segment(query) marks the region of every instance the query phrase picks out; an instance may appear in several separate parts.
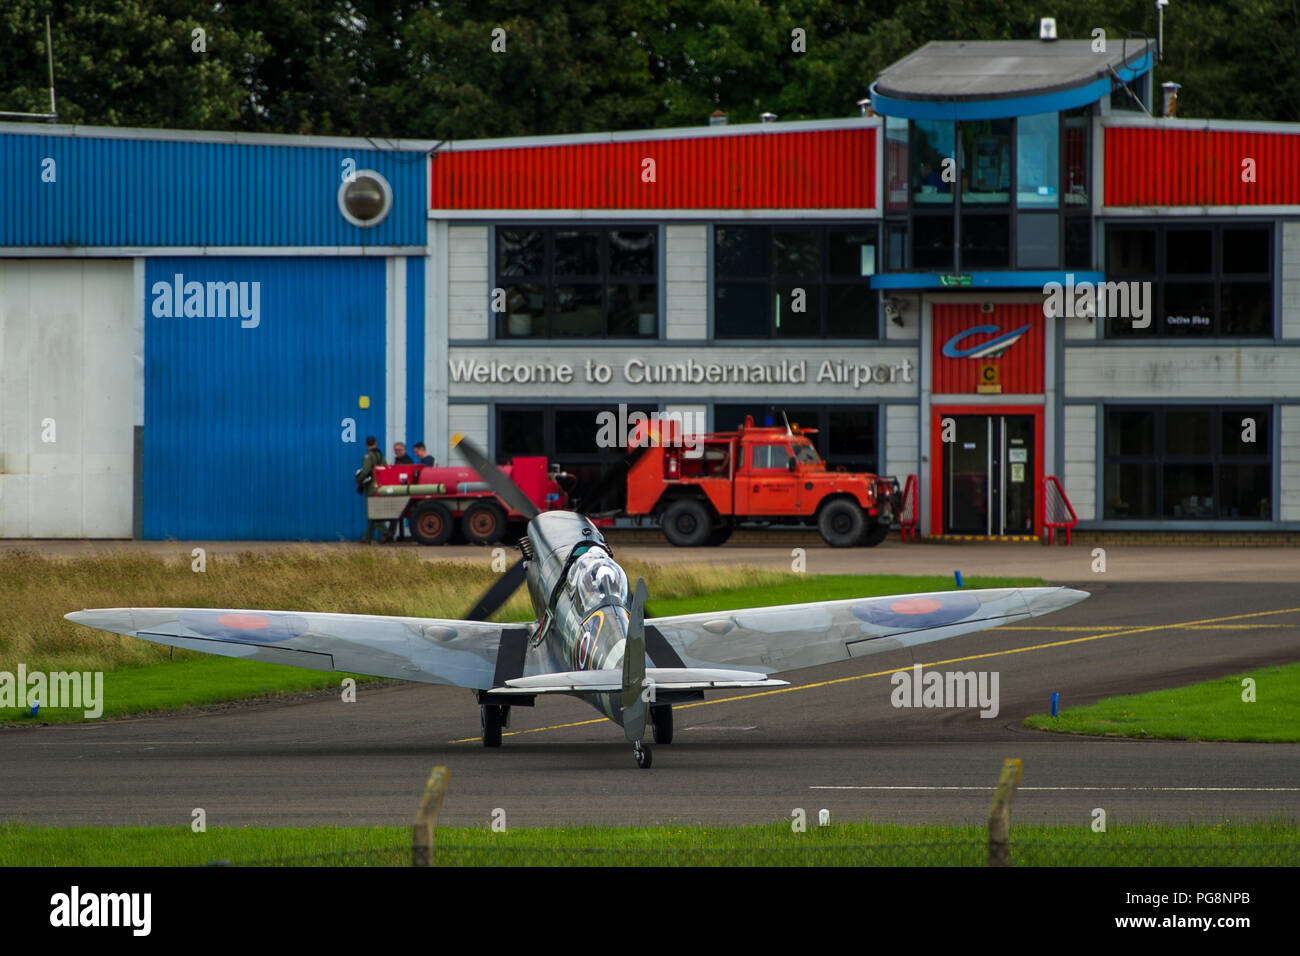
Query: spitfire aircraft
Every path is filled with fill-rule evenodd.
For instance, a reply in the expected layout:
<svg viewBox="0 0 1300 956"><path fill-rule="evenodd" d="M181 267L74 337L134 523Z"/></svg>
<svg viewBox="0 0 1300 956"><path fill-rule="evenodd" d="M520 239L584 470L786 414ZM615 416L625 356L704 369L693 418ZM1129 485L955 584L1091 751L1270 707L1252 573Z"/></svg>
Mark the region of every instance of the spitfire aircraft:
<svg viewBox="0 0 1300 956"><path fill-rule="evenodd" d="M499 748L512 706L533 706L538 695L563 694L580 698L623 727L641 769L651 765L647 723L657 744L669 744L673 737L673 704L702 699L706 691L786 685L773 675L928 643L1050 613L1081 601L1088 593L1063 587L969 590L831 601L644 619L647 590L641 579L633 591L609 544L590 520L574 511L542 511L474 445L457 434L453 442L501 499L529 519L519 560L498 579L463 620L252 610L133 608L86 610L65 615L76 623L181 648L244 659L470 688L481 708L483 746ZM486 620L525 582L537 617L532 624L493 623Z"/></svg>

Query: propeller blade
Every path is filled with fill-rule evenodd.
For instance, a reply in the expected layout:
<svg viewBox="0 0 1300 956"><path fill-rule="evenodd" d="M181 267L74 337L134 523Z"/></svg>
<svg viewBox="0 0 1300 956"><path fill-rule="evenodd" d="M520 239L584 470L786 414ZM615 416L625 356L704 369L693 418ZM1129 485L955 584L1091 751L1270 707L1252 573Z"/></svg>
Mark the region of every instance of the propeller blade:
<svg viewBox="0 0 1300 956"><path fill-rule="evenodd" d="M623 685L621 699L623 723L627 740L635 743L644 737L649 705L643 697L643 682L646 676L645 653L644 605L648 595L644 580L638 578L629 618L622 669Z"/></svg>
<svg viewBox="0 0 1300 956"><path fill-rule="evenodd" d="M498 497L502 499L510 508L522 514L530 521L540 513L538 508L519 487L509 478L476 446L461 433L457 433L453 436L451 444L460 451L462 455Z"/></svg>
<svg viewBox="0 0 1300 956"><path fill-rule="evenodd" d="M525 559L521 558L508 568L489 588L482 596L474 607L465 615L465 619L471 621L485 621L503 605L526 580Z"/></svg>

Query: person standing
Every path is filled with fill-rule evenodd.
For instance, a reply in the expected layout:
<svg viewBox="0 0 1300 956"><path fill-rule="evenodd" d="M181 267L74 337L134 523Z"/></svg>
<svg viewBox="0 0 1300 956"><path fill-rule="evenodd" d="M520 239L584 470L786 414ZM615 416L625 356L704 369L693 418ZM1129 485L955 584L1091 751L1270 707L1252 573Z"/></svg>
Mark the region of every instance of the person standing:
<svg viewBox="0 0 1300 956"><path fill-rule="evenodd" d="M400 517L388 522L388 533L385 540L393 540L400 541L405 539L405 519ZM415 463L410 456L406 454L406 445L402 442L394 442L394 456L392 464L397 465L411 464Z"/></svg>
<svg viewBox="0 0 1300 956"><path fill-rule="evenodd" d="M367 450L364 456L361 468L356 473L356 485L358 493L363 494L368 498L376 493L376 484L373 473L375 467L385 464L384 456L374 436L368 436L365 442ZM377 530L383 535L385 522L368 518L366 532L358 541L367 544L372 543L374 534Z"/></svg>
<svg viewBox="0 0 1300 956"><path fill-rule="evenodd" d="M427 454L426 445L422 442L417 442L413 447L415 462L423 466L430 467L435 466L435 459L431 456Z"/></svg>

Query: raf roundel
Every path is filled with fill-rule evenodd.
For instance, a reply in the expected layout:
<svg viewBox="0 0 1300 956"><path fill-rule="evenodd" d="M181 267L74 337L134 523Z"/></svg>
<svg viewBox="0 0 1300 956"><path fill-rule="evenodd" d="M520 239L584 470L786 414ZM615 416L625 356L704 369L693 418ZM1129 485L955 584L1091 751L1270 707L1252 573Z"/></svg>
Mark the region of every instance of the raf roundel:
<svg viewBox="0 0 1300 956"><path fill-rule="evenodd" d="M981 607L979 600L975 595L954 593L929 596L904 597L887 603L883 601L853 606L851 610L854 615L867 623L885 627L912 629L945 626L965 619Z"/></svg>
<svg viewBox="0 0 1300 956"><path fill-rule="evenodd" d="M195 634L205 638L263 644L284 641L303 634L309 627L307 620L297 614L263 612L257 613L202 611L187 611L180 614L179 623Z"/></svg>

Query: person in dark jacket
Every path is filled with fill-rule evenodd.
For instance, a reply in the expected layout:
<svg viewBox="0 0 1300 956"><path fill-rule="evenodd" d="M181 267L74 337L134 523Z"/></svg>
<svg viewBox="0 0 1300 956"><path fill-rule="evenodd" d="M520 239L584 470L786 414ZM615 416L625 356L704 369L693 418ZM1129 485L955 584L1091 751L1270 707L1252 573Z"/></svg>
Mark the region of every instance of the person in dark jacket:
<svg viewBox="0 0 1300 956"><path fill-rule="evenodd" d="M385 464L384 456L374 436L367 436L366 441L366 451L361 467L356 473L357 490L368 497L376 494L376 484L373 473L375 467ZM385 534L383 526L386 522L368 519L366 532L358 541L362 543L372 543L375 531Z"/></svg>
<svg viewBox="0 0 1300 956"><path fill-rule="evenodd" d="M394 540L399 541L404 540L405 518L392 519L388 524L389 528L386 540ZM402 442L395 442L394 447L394 456L392 464L397 465L407 465L415 463L411 457L406 454L406 445Z"/></svg>
<svg viewBox="0 0 1300 956"><path fill-rule="evenodd" d="M406 452L406 445L402 442L396 442L394 446L394 457L392 464L396 465L407 464L415 464L413 460Z"/></svg>
<svg viewBox="0 0 1300 956"><path fill-rule="evenodd" d="M435 459L431 456L427 454L426 445L422 442L417 442L413 447L414 455L416 463L429 467L435 466Z"/></svg>

